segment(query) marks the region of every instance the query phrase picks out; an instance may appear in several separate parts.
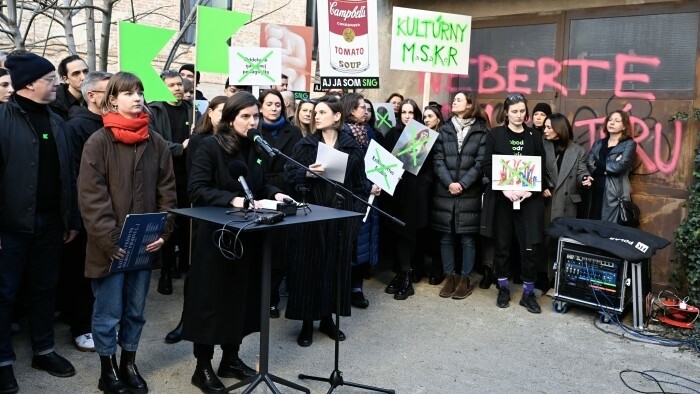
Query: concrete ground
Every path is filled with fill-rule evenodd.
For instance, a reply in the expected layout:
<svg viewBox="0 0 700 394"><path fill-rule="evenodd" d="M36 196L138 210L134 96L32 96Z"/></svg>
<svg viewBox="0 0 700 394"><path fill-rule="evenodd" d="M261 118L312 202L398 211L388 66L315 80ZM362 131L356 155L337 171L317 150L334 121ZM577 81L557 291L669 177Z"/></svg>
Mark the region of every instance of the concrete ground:
<svg viewBox="0 0 700 394"><path fill-rule="evenodd" d="M541 297L542 315L531 314L518 304L520 288L514 285L510 309L498 309L495 304L497 289L478 290L465 300L442 299L438 295L439 287L429 285L426 280L416 285L416 295L405 301L396 301L382 291L393 275L385 270L366 282L365 291L371 305L367 310L352 309L353 316L341 320L342 329L349 339L341 343L340 369L348 381L394 389L398 393L503 393L526 392L551 393L630 393L619 377L620 371L658 369L699 381L696 385L670 376L660 377L700 390L700 356L692 351L639 343L601 332L593 325L598 313L588 309L573 308L566 314L553 313L549 296ZM181 311L183 279L174 281L175 293L169 297L156 293L157 278L154 274L147 307L147 320L137 358L137 364L152 393L196 393L200 391L189 383L195 365L191 343L165 344L163 338L177 323ZM26 330L12 338L18 358L14 369L22 393L98 393L99 362L96 354L79 352L73 347L66 324L58 323L56 327L57 351L75 364L77 375L69 378L58 378L30 368L31 354ZM333 369L333 341L315 331L313 346L302 348L295 343L301 323L281 318L271 320L270 372L307 387L314 393L325 393L329 387L326 383L297 380L298 373L328 377ZM246 338L241 348L241 357L251 366L255 366L259 338L257 334ZM642 392L659 391L656 385L635 375L624 375L629 385ZM680 387L666 385L664 389L676 392L692 392ZM368 392L344 386L337 393ZM236 379L222 379L227 386L236 383ZM216 370L220 354L218 349L213 363ZM259 385L256 393L270 392ZM295 391L279 387L285 393ZM612 325L603 328L616 330Z"/></svg>

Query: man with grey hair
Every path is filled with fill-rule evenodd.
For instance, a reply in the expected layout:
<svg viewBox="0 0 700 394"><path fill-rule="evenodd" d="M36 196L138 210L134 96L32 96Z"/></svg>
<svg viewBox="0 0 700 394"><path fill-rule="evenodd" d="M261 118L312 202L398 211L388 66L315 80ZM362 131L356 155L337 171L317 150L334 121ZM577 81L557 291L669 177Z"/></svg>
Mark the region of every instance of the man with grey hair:
<svg viewBox="0 0 700 394"><path fill-rule="evenodd" d="M174 97L175 101L169 102L155 102L148 104L151 112L151 127L163 137L170 148L176 180L177 200L179 208L186 208L190 206L187 190L188 182L186 168L186 151L194 120L193 103L183 99L184 95L183 82L179 72L175 70L167 70L162 72L160 76ZM179 254L180 267L186 269L189 265L189 221L178 216L175 223L175 229L170 238L163 247L161 274L157 289L159 293L167 295L172 294L172 274L179 276L179 272L176 262ZM179 252L175 252L176 246Z"/></svg>
<svg viewBox="0 0 700 394"><path fill-rule="evenodd" d="M81 230L76 238L75 242L64 245L59 285L59 298L62 302L62 315L70 327L71 335L78 350L85 351L94 351L94 344L91 332L91 319L94 300L90 280L84 277L85 263L85 254L87 239L85 231ZM111 73L95 71L87 74L81 85L81 92L87 106L72 106L69 113L68 132L73 150L73 159L76 165L76 172L80 167L80 161L84 145L91 135L103 127L102 114L100 108Z"/></svg>

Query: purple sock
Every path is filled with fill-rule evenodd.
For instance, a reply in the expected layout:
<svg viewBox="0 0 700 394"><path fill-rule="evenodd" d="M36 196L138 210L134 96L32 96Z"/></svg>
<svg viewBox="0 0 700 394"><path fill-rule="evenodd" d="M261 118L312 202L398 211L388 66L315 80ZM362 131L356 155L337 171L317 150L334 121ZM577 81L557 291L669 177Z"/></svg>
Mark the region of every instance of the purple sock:
<svg viewBox="0 0 700 394"><path fill-rule="evenodd" d="M525 294L529 294L533 293L534 289L534 282L523 282L523 290Z"/></svg>
<svg viewBox="0 0 700 394"><path fill-rule="evenodd" d="M499 288L506 288L506 290L509 286L508 282L508 278L498 278L498 284Z"/></svg>

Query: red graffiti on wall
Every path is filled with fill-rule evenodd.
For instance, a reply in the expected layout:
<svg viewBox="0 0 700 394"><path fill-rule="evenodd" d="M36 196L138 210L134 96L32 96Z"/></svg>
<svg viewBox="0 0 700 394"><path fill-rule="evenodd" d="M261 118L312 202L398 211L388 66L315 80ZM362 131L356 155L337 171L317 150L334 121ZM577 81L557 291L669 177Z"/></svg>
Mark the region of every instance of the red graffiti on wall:
<svg viewBox="0 0 700 394"><path fill-rule="evenodd" d="M568 97L572 89L582 96L586 96L589 91L589 76L594 69L612 73L614 83L605 89L613 91L614 98L623 98L635 100L646 100L652 104L656 99L653 92L638 89L633 91L623 89L626 83L647 84L652 80L649 74L631 71L638 65L650 66L657 69L662 61L657 57L631 55L621 53L616 55L614 61L585 59L567 59L560 61L546 56L536 60L515 58L508 60L507 65L502 65L492 56L482 55L469 59L474 73L470 76L458 75L432 74L430 82L431 93L454 93L464 90L476 90L478 94L499 94L514 93L531 94L535 91L541 93L549 89ZM666 134L662 123L648 117L644 119L631 114L631 121L636 131L637 153L644 168L644 173L672 173L677 168L682 146L683 122L673 121L671 135ZM592 112L593 118L577 120L574 116L574 128L583 128L588 133L589 148L601 135L603 123L606 116L599 117L591 108L586 107ZM569 67L569 73L578 72L578 87L566 87L560 80L565 67ZM494 117L500 112L501 104L494 106L489 104L483 106L493 125L497 123ZM423 95L423 83L424 73L419 73L419 93ZM443 105L443 113L447 116L450 111L451 103L446 101ZM632 104L627 104L624 109L627 113L632 110ZM534 69L536 81L530 81L530 74ZM477 79L470 83L470 78ZM646 152L651 147L651 153Z"/></svg>

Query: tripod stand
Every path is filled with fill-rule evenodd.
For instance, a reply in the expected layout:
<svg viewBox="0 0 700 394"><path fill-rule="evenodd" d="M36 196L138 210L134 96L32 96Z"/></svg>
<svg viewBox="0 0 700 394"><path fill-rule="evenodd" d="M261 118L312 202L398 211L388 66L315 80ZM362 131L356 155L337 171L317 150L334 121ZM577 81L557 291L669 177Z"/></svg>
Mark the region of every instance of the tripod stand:
<svg viewBox="0 0 700 394"><path fill-rule="evenodd" d="M339 369L339 353L340 349L339 340L339 334L334 336L334 368L329 378L320 377L302 374L297 375L299 379L304 380L305 379L326 382L331 386L328 391L329 394L333 392L336 388L342 385L360 388L367 390L392 394L396 392L391 389L387 389L350 382L344 381L343 374ZM337 191L342 191L353 198L376 210L397 223L404 225L404 223L362 199L343 186L332 181L321 175L317 174L312 170L276 149L272 149L274 154L278 154L301 168L312 173L316 174L316 176L334 187L336 191L335 208L343 208L345 197ZM343 223L338 223L337 236L340 241L339 252L339 258L336 258L336 270L335 274L336 282L336 292L335 297L336 305L335 312L336 310L335 322L336 328L340 333L340 328L341 292L342 283L340 273L342 269L342 257L345 253L343 227Z"/></svg>

